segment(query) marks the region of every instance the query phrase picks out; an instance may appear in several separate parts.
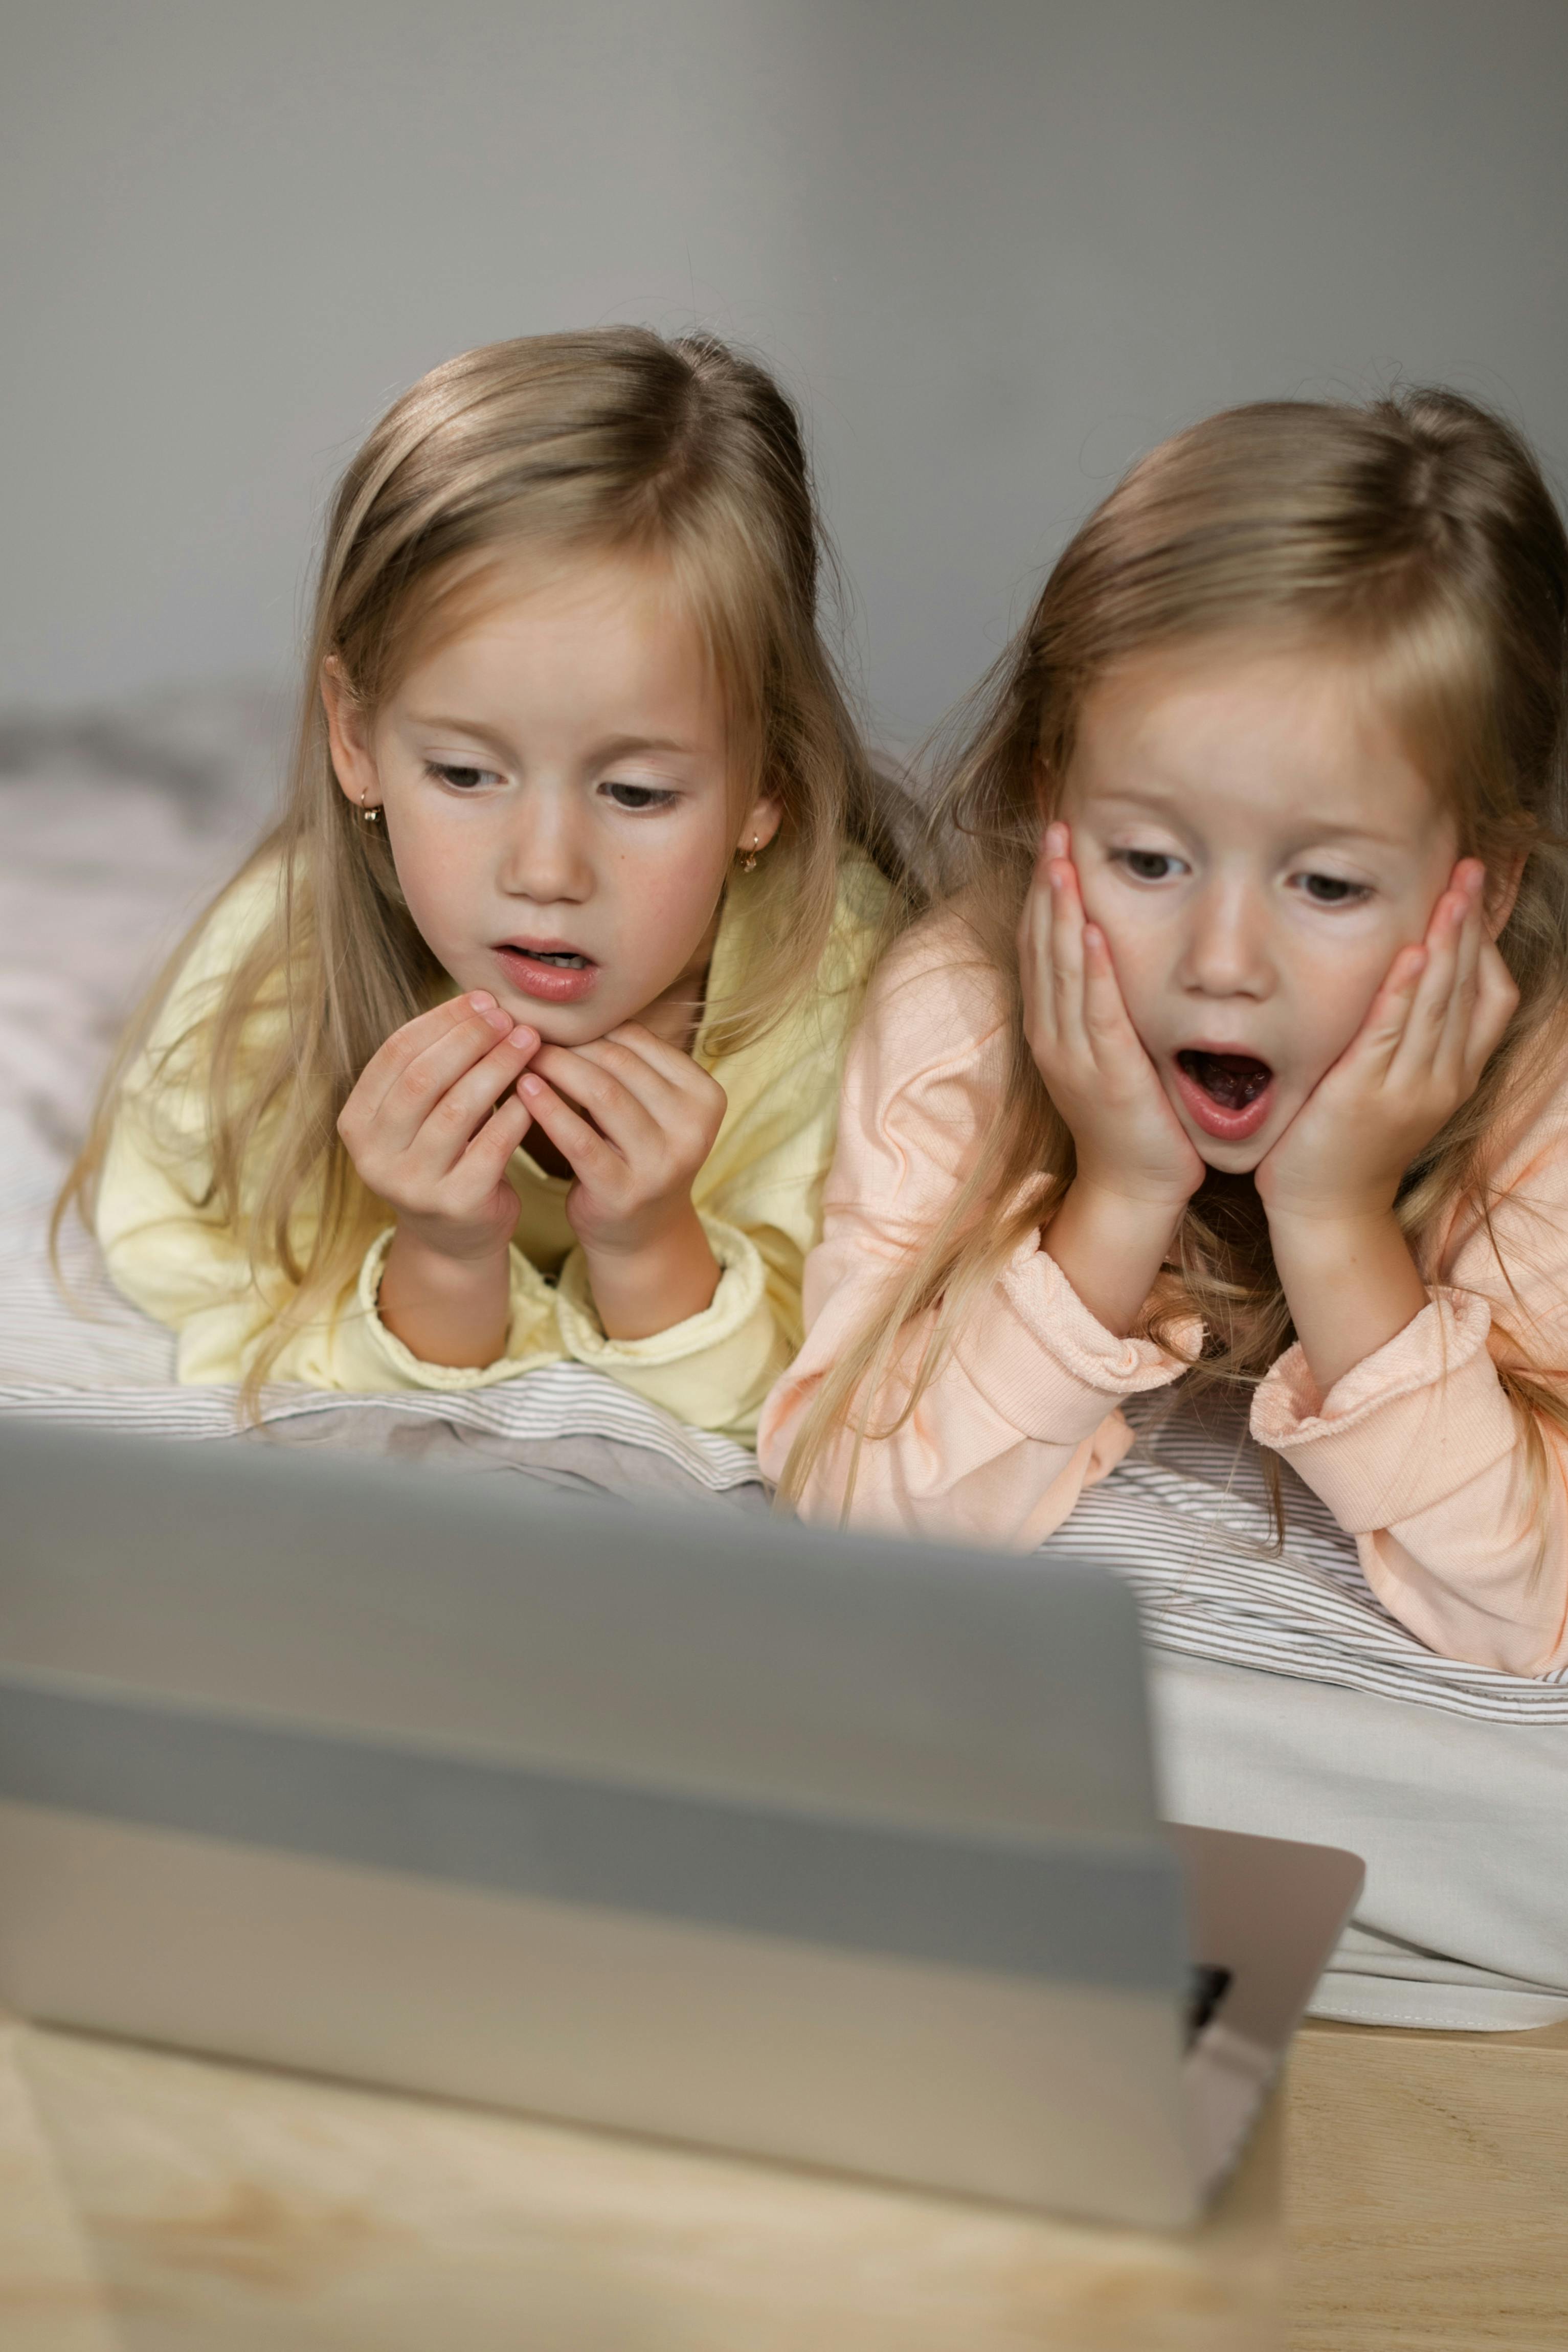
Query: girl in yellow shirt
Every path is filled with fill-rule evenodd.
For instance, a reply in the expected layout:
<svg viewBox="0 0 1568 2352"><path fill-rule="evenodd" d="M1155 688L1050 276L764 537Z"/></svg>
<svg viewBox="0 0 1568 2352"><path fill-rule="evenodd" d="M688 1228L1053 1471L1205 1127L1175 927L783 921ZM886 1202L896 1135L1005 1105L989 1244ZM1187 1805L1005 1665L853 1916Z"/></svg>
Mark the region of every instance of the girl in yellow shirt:
<svg viewBox="0 0 1568 2352"><path fill-rule="evenodd" d="M384 417L343 477L328 526L288 813L183 950L119 1060L72 1184L122 1291L178 1332L181 1379L369 1390L479 1387L567 1357L593 1365L693 1423L750 1437L763 1397L800 1341L800 1277L832 1149L840 1051L888 902L868 773L816 621L821 538L795 412L769 376L715 341L616 329L518 341L464 354L420 381Z"/></svg>

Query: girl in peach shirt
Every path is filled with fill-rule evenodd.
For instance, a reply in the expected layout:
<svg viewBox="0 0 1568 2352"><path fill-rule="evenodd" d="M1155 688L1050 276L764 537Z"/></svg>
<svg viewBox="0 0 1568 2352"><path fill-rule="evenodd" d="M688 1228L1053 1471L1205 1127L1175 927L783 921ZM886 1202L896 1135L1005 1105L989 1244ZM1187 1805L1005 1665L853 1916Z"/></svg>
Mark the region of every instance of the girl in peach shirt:
<svg viewBox="0 0 1568 2352"><path fill-rule="evenodd" d="M806 1265L805 1349L763 1409L762 1463L806 1517L1028 1547L1057 1528L1131 1444L1120 1402L1177 1380L1251 1383L1251 1438L1289 1462L1354 1537L1372 1589L1431 1648L1528 1675L1568 1661L1568 749L1564 737L1568 541L1530 451L1502 422L1453 394L1426 391L1362 407L1278 403L1226 413L1176 437L1137 466L1072 541L991 683L942 797L952 892L884 963L849 1062L822 1242Z"/></svg>

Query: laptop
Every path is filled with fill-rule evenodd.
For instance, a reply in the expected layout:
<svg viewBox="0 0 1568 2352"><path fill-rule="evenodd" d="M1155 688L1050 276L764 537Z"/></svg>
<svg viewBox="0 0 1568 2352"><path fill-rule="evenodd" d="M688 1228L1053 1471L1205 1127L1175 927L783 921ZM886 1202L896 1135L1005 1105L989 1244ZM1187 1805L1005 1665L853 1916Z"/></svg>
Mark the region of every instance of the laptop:
<svg viewBox="0 0 1568 2352"><path fill-rule="evenodd" d="M963 2194L1141 2225L1190 2221L1233 2164L1363 1882L1361 1862L1336 1850L1160 1822L1137 1612L1128 1588L1090 1559L1037 1559L825 1533L745 1514L569 1497L511 1472L467 1475L285 1448L141 1440L10 1421L0 1435L0 1998L34 2019Z"/></svg>

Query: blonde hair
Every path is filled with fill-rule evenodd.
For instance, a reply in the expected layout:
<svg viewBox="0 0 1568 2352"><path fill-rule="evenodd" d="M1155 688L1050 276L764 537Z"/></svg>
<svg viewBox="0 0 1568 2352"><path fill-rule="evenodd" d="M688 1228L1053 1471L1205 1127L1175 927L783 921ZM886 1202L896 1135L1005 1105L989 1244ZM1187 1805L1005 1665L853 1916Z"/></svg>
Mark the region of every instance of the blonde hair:
<svg viewBox="0 0 1568 2352"><path fill-rule="evenodd" d="M780 1484L785 1500L798 1495L811 1465L847 1424L856 1435L843 1508L847 1515L860 1442L893 1432L912 1412L972 1307L1028 1232L1047 1223L1074 1177L1073 1139L1039 1076L1025 1037L1015 936L1045 824L1058 804L1086 697L1119 664L1144 651L1261 629L1368 664L1421 767L1454 811L1463 854L1479 856L1500 886L1523 863L1516 900L1498 944L1521 992L1518 1008L1479 1084L1406 1172L1396 1213L1418 1255L1468 1210L1488 1223L1487 1150L1506 1107L1550 1069L1568 1015L1568 748L1564 740L1568 539L1531 451L1506 423L1453 392L1421 389L1362 406L1265 403L1218 415L1164 443L1134 467L1068 543L1018 635L961 715L934 811L953 906L964 918L976 965L993 973L1007 1011L1007 1073L984 1155L812 1401ZM1252 1181L1210 1177L1190 1204L1141 1328L1168 1344L1181 1318L1200 1316L1206 1334L1201 1379L1256 1381L1293 1336ZM1560 1368L1533 1364L1524 1342L1497 1328L1503 1384L1523 1412L1538 1491L1546 1469L1537 1415L1568 1433Z"/></svg>
<svg viewBox="0 0 1568 2352"><path fill-rule="evenodd" d="M367 1194L336 1131L339 1113L374 1052L429 1003L443 976L405 907L384 831L364 827L334 777L319 683L328 659L367 717L396 688L420 643L461 621L509 558L618 554L662 562L706 641L721 688L737 780L782 802L780 828L750 889L749 961L731 999L707 1008L708 1035L730 1052L765 1034L816 971L827 943L846 845L858 843L888 865L871 777L818 616L831 567L795 410L768 373L714 338L619 327L511 341L467 352L431 372L393 404L346 469L330 513L314 606L286 814L244 870L275 858L282 869L277 912L220 990L161 1057L161 1082L205 1085L210 1172L198 1207L241 1238L273 1315L248 1369L248 1407L290 1334L336 1308L385 1212ZM167 966L110 1068L86 1144L57 1205L54 1229L74 1203L88 1223L122 1082L168 999L200 923Z"/></svg>

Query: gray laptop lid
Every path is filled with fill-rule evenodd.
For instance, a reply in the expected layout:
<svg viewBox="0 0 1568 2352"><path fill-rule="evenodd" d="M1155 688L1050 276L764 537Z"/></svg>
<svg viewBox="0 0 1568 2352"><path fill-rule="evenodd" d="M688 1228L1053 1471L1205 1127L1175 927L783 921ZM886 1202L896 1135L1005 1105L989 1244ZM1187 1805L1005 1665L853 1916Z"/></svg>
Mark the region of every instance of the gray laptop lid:
<svg viewBox="0 0 1568 2352"><path fill-rule="evenodd" d="M879 1543L730 1517L566 1501L511 1474L479 1479L254 1447L158 1444L11 1423L0 1429L0 1798L543 1896L1026 1976L1178 1990L1184 1968L1177 1870L1157 1832L1136 1614L1126 1588L1093 1567Z"/></svg>

